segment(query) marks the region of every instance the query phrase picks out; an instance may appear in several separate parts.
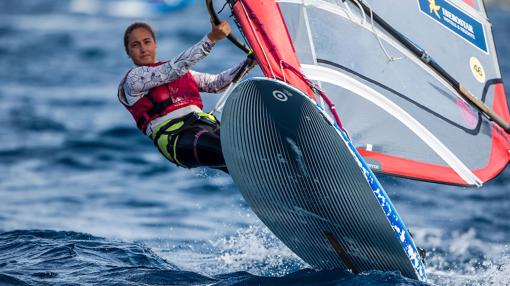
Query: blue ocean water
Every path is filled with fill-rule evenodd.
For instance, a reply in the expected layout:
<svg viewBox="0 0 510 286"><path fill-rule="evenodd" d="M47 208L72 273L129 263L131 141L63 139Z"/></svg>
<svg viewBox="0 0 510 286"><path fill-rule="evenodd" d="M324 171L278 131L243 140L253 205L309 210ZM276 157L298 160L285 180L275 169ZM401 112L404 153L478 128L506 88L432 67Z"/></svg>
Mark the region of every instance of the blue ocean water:
<svg viewBox="0 0 510 286"><path fill-rule="evenodd" d="M190 171L174 167L164 160L145 137L133 127L132 119L116 100L117 83L131 65L122 47L122 31L134 19L104 10L84 13L87 7L71 0L0 1L0 175L0 285L387 285L424 285L395 273L375 271L355 275L340 271L315 271L286 248L252 213L228 176L212 170L200 169ZM508 167L499 177L480 189L468 189L383 177L382 182L403 218L411 229L418 245L428 250L429 285L510 285L510 223L508 219L510 207L510 171ZM148 20L156 27L159 37L159 52L162 58L169 58L199 40L210 29L205 7L199 6L170 14L143 16L137 19ZM510 75L510 10L489 9L504 79ZM244 56L225 41L219 43L208 59L197 66L198 70L216 72L237 64ZM213 106L218 96L205 95L206 110Z"/></svg>

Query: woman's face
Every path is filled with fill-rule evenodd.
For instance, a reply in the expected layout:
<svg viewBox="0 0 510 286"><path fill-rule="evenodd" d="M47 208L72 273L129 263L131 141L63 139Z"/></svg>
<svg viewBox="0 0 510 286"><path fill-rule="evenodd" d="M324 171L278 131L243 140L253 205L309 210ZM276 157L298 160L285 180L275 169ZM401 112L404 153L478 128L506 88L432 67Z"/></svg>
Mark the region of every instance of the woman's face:
<svg viewBox="0 0 510 286"><path fill-rule="evenodd" d="M134 63L139 66L144 65L154 64L156 61L156 50L157 46L155 41L150 32L144 28L136 28L130 33L128 43L128 54Z"/></svg>

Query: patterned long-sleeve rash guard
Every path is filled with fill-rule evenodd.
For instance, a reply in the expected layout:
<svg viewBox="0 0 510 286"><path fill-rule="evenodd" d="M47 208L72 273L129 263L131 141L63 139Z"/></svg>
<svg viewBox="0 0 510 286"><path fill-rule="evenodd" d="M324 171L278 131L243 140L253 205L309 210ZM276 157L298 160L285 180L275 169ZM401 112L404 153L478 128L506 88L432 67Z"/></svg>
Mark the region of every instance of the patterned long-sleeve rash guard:
<svg viewBox="0 0 510 286"><path fill-rule="evenodd" d="M222 91L231 83L238 71L242 68L244 61L237 66L229 69L218 74L212 74L197 72L189 69L208 55L214 46L207 36L204 36L199 42L166 63L155 67L141 66L136 67L129 71L122 85L128 105L132 105L138 100L148 93L151 88L170 82L182 76L189 70L198 85L200 91L205 92L216 93Z"/></svg>

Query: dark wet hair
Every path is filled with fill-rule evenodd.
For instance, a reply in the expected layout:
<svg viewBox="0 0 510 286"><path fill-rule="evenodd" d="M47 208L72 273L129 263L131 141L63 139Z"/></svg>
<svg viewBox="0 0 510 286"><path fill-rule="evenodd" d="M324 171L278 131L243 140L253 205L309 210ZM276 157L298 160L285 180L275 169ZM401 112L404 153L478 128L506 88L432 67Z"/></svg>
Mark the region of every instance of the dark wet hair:
<svg viewBox="0 0 510 286"><path fill-rule="evenodd" d="M152 37L154 40L155 43L156 41L156 37L154 32L151 26L148 24L144 22L134 22L126 28L124 35L124 45L126 53L127 54L129 55L128 50L128 43L130 34L136 29L138 28L142 28L145 29L151 33Z"/></svg>

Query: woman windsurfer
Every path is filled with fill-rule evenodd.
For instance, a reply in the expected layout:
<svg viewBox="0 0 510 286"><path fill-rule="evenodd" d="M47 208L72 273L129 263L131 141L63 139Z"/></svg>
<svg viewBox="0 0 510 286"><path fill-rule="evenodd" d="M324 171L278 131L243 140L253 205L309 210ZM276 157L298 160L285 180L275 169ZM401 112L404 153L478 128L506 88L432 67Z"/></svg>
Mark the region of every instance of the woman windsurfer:
<svg viewBox="0 0 510 286"><path fill-rule="evenodd" d="M224 21L217 25L212 24L211 32L206 35L196 44L169 61L161 62L156 59L157 44L155 34L149 24L137 22L132 24L126 29L124 36L124 46L127 54L136 66L129 70L120 83L118 93L119 100L133 116L139 129L150 138L161 153L170 161L179 166L190 168L204 166L227 171L221 150L219 122L215 117L202 111L203 106L201 97L199 92L217 93L225 89L234 79L240 70L253 67L252 61L248 59L244 61L237 66L215 75L193 71L191 68L210 53L216 42L225 38L230 33L231 29L228 23Z"/></svg>

